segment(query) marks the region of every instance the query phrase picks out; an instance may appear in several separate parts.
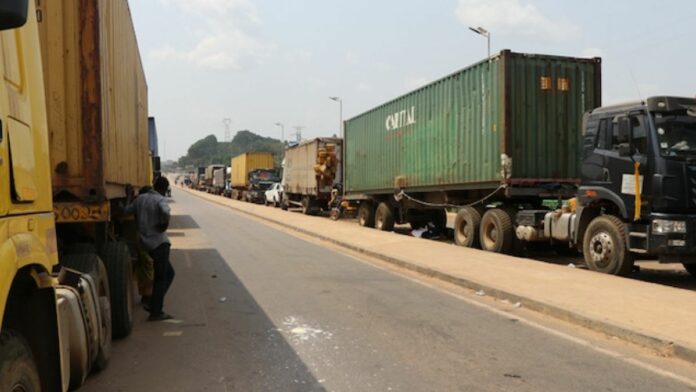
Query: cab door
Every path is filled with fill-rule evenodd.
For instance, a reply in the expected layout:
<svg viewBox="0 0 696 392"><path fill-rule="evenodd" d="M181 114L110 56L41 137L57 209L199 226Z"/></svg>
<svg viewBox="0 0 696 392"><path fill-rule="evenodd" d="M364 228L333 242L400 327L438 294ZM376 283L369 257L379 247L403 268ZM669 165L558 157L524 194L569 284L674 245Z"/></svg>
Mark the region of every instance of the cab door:
<svg viewBox="0 0 696 392"><path fill-rule="evenodd" d="M634 162L640 163L641 167L645 167L647 160L647 136L645 120L644 116L633 116L629 119L633 125L633 142L634 154L630 156L620 156L620 145L628 143L628 139L624 140L619 131L619 122L626 119L626 115L623 114L603 119L600 122L595 153L601 158L601 170L597 172L599 176L597 183L600 183L619 197L622 201L628 213L631 217L635 202L635 185L637 181L640 194L645 187L643 175L635 176Z"/></svg>

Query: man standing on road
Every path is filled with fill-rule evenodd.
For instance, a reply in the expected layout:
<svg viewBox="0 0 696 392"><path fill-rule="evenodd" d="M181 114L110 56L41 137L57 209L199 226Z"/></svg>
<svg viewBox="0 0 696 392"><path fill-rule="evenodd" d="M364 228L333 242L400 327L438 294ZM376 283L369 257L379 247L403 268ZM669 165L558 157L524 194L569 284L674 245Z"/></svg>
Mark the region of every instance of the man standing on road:
<svg viewBox="0 0 696 392"><path fill-rule="evenodd" d="M154 270L153 289L149 305L149 321L160 321L173 318L162 311L164 298L174 278L175 273L169 259L171 245L166 233L170 218L170 210L165 195L169 187L169 181L164 177L158 177L153 184L154 189L139 195L134 201L124 208L124 212L128 214L135 213L137 224L142 245L152 258L154 262ZM131 188L128 193L130 198L132 194Z"/></svg>

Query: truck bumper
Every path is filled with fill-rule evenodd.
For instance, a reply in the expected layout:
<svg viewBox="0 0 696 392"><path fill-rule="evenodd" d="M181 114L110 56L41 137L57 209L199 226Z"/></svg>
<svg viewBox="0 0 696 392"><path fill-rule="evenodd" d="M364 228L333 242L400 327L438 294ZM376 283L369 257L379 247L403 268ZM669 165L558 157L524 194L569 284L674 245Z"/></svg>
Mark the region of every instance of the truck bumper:
<svg viewBox="0 0 696 392"><path fill-rule="evenodd" d="M648 254L657 256L660 262L692 262L696 263L696 215L672 214L653 214L647 231L647 235ZM655 220L663 220L681 222L686 222L686 232L680 233L675 232L663 233L656 230L655 225Z"/></svg>

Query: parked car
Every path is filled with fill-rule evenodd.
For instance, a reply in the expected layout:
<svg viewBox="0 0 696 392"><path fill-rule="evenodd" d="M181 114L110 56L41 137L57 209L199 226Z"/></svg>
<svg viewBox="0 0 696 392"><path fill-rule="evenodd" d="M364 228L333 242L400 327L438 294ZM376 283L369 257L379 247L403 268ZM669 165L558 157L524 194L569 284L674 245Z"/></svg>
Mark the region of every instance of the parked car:
<svg viewBox="0 0 696 392"><path fill-rule="evenodd" d="M265 205L272 205L275 207L279 206L282 199L283 188L280 183L274 183L265 193Z"/></svg>

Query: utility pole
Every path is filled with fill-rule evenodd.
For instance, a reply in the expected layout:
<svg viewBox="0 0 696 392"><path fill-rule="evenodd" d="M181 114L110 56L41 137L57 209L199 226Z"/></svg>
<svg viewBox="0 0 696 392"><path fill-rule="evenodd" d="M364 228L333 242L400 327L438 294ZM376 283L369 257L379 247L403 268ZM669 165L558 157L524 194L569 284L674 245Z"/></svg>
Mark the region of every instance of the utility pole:
<svg viewBox="0 0 696 392"><path fill-rule="evenodd" d="M224 141L225 142L227 142L231 141L231 131L230 126L232 122L233 121L229 118L224 118L222 121L225 126Z"/></svg>
<svg viewBox="0 0 696 392"><path fill-rule="evenodd" d="M296 135L297 142L300 143L302 140L302 130L306 128L305 126L298 126L300 125L292 127L296 130L295 136Z"/></svg>

